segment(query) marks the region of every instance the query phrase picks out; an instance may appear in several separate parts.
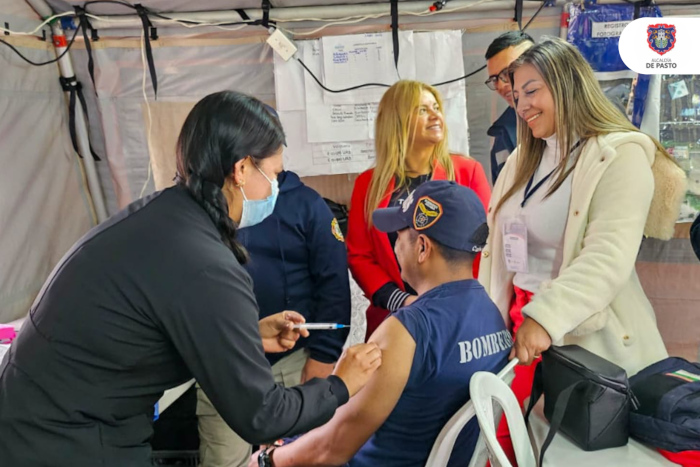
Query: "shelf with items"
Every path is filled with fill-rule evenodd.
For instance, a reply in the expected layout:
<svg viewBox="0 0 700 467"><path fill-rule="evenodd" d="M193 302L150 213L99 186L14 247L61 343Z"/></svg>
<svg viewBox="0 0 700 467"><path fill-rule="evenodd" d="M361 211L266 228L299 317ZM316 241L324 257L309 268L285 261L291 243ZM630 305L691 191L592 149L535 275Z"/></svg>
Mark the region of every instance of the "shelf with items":
<svg viewBox="0 0 700 467"><path fill-rule="evenodd" d="M686 173L688 177L688 190L679 221L689 221L695 218L700 210L700 75L662 75L660 103L660 141Z"/></svg>

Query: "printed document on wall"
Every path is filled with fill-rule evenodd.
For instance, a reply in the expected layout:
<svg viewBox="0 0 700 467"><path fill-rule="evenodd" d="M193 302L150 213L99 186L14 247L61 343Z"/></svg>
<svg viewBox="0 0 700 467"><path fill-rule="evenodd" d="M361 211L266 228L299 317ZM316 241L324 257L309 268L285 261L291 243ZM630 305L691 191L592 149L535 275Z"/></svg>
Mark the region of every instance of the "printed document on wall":
<svg viewBox="0 0 700 467"><path fill-rule="evenodd" d="M318 143L307 143L306 138L307 129L303 111L281 112L280 117L287 136L287 146L283 154L285 169L294 171L301 176L311 176L332 174L359 173L371 167L374 161L375 156L373 140L346 142Z"/></svg>

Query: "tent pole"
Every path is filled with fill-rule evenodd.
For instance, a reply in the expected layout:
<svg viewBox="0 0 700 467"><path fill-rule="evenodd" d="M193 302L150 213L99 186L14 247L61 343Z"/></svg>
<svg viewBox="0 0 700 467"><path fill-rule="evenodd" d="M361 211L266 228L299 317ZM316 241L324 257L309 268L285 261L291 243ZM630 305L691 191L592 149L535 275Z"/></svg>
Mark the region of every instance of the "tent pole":
<svg viewBox="0 0 700 467"><path fill-rule="evenodd" d="M98 223L100 223L107 219L107 215L104 198L100 184L96 168L95 161L92 156L89 140L87 122L87 117L84 113L81 105L78 102L75 106L75 121L77 145L80 153L83 157L81 161L85 170L89 190L93 203ZM66 41L65 34L59 22L54 22L51 26L52 30L54 47L57 56L61 54L66 48ZM63 56L58 62L61 76L65 78L75 77L71 58L69 53Z"/></svg>
<svg viewBox="0 0 700 467"><path fill-rule="evenodd" d="M95 162L92 156L88 135L87 117L83 112L81 104L77 103L75 107L75 120L77 144L80 154L84 156L81 161L86 175L89 192L98 222L99 223L107 219L107 215L104 198L97 173ZM59 21L53 21L51 25L56 56L65 51L67 44L64 32ZM58 61L61 77L68 78L74 77L74 70L69 52ZM51 9L45 0L27 0L28 4L43 18L50 17L53 13Z"/></svg>

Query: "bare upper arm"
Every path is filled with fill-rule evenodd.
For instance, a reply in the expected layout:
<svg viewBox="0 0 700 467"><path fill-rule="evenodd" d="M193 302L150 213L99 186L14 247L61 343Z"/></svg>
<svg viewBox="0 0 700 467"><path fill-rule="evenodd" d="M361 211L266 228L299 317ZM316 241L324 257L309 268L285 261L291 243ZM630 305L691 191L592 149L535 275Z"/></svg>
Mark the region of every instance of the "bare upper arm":
<svg viewBox="0 0 700 467"><path fill-rule="evenodd" d="M348 461L386 420L396 405L405 387L409 377L416 345L412 337L400 321L393 317L388 317L371 336L370 342L376 342L382 351L382 364L372 377L367 385L346 404L338 409L332 419L326 424L310 432L288 446L278 449L274 456L275 465L307 465L311 466L340 464Z"/></svg>

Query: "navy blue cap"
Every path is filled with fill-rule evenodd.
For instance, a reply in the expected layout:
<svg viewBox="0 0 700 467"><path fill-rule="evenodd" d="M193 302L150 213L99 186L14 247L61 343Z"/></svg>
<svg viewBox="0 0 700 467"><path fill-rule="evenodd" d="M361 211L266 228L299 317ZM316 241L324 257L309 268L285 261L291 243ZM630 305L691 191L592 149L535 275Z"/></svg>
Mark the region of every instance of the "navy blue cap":
<svg viewBox="0 0 700 467"><path fill-rule="evenodd" d="M378 230L385 232L394 232L410 227L447 247L461 251L480 252L484 246L488 232L486 224L486 215L483 204L474 191L468 188L451 181L429 181L422 184L407 197L401 206L379 209L373 212L373 223Z"/></svg>

